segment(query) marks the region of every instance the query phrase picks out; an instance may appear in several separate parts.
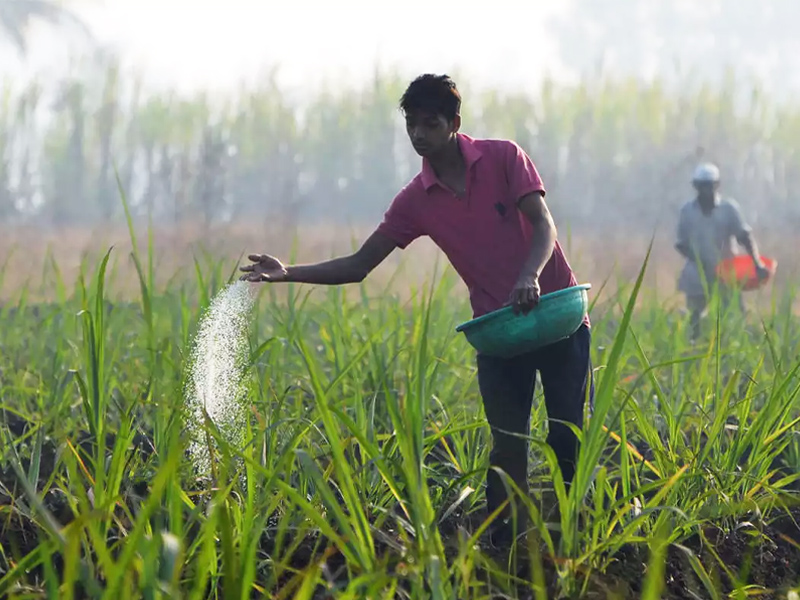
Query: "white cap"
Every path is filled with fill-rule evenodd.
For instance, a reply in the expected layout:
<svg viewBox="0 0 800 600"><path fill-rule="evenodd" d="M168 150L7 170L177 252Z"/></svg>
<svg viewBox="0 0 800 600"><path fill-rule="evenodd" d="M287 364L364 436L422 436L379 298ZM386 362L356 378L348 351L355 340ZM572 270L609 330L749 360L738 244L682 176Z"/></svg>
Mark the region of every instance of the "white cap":
<svg viewBox="0 0 800 600"><path fill-rule="evenodd" d="M694 172L693 178L693 182L719 182L720 178L720 173L719 169L716 165L709 163L705 163L697 166Z"/></svg>

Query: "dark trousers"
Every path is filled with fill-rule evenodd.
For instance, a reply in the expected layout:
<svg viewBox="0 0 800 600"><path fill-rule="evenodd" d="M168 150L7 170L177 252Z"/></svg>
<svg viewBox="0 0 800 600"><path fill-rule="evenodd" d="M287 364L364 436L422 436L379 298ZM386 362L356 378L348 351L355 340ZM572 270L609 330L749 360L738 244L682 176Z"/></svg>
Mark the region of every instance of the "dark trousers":
<svg viewBox="0 0 800 600"><path fill-rule="evenodd" d="M703 294L699 294L687 295L687 306L690 312L691 326L691 335L693 340L698 340L701 333L701 322L704 314L709 307L709 299L704 292ZM717 292L718 307L722 316L726 315L733 305L738 309L740 315L744 315L746 311L743 297L740 291L737 297L734 290L728 286L720 285Z"/></svg>
<svg viewBox="0 0 800 600"><path fill-rule="evenodd" d="M569 427L557 421L566 421L582 428L588 384L590 403L593 398L590 352L591 333L588 327L583 326L571 337L536 351L508 359L482 355L477 356L478 378L486 416L492 432L493 446L490 455L490 466L502 469L527 495L528 440L518 435L529 436L531 411L537 371L540 375L549 424L547 441L556 455L564 479L568 484L574 476L579 441ZM500 476L493 468L487 474L487 507L490 514L507 498L505 487ZM503 516L510 514L508 508Z"/></svg>

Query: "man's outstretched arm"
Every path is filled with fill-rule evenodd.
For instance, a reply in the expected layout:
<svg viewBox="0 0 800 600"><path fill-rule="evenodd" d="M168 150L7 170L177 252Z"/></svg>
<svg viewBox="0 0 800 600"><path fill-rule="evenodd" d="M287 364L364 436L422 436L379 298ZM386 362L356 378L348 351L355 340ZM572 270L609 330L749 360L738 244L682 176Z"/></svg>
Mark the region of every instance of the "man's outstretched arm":
<svg viewBox="0 0 800 600"><path fill-rule="evenodd" d="M757 266L762 263L757 243L751 230L748 229L740 232L736 235L736 240L745 250L754 261Z"/></svg>
<svg viewBox="0 0 800 600"><path fill-rule="evenodd" d="M276 258L264 254L260 255L254 254L248 257L253 264L239 268L245 274L241 276L242 280L253 282L293 282L323 285L340 285L360 282L382 262L386 259L397 246L396 242L387 236L376 231L368 238L356 252L350 255L314 264L300 265L284 265Z"/></svg>
<svg viewBox="0 0 800 600"><path fill-rule="evenodd" d="M526 313L538 303L540 294L539 276L552 255L555 245L557 234L557 230L550 212L545 202L543 192L532 192L522 197L518 202L519 210L532 225L533 231L530 249L511 294L509 301L516 312Z"/></svg>
<svg viewBox="0 0 800 600"><path fill-rule="evenodd" d="M760 278L767 276L766 269L763 262L756 242L750 226L745 220L737 203L730 201L731 210L732 232L736 240L745 250L753 260Z"/></svg>

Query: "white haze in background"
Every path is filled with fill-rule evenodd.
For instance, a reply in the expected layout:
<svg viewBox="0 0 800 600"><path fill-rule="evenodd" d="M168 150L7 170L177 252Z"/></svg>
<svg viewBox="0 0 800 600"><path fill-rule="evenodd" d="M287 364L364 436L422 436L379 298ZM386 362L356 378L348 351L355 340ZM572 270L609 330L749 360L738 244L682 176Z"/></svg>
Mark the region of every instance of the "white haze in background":
<svg viewBox="0 0 800 600"><path fill-rule="evenodd" d="M545 18L558 12L560 3L547 0L495 0L490 9L476 1L472 9L469 0L405 0L401 3L378 0L96 0L71 0L70 5L85 19L103 46L120 52L126 66L142 69L151 85L186 92L207 89L225 92L235 90L241 81L253 82L272 65L279 65L278 83L293 90L317 89L324 78L333 84L345 78L348 82L368 81L377 65L400 68L403 75L432 71L452 71L457 65L474 86L518 86L521 81L533 87L547 71L560 78L569 75L557 59L556 45L547 38ZM66 45L64 35L42 26L33 31L30 57L22 62L8 46L0 45L0 74L28 75L43 71L49 74L61 73L70 63L68 45L75 56L88 48L73 36ZM450 26L459 32L452 35L433 35Z"/></svg>
<svg viewBox="0 0 800 600"><path fill-rule="evenodd" d="M799 60L790 57L800 54L800 40L788 39L786 31L764 31L773 21L754 22L746 15L780 15L779 23L791 24L800 19L800 4L792 0L617 0L594 0L595 11L607 30L616 32L610 39L595 28L578 34L560 32L553 20L572 20L577 0L494 0L489 6L477 0L227 0L65 0L92 28L101 49L114 51L127 71L143 72L148 88L189 94L204 90L226 96L244 84L252 84L277 65L277 81L283 92L295 92L295 101L325 85L369 83L376 68L397 70L406 79L422 72L453 72L464 91L489 88L537 93L545 75L561 83L575 83L584 73L604 72L645 78L664 77L682 81L675 70L692 72L716 82L730 65L743 77L757 77L770 97L786 98L800 91ZM0 39L0 76L17 84L35 75L45 83L54 81L91 54L89 45L74 35L37 25L30 36L30 55L22 60L9 44ZM657 14L666 1L690 24L703 23L689 32ZM729 47L723 32L733 33L737 43ZM617 32L620 22L629 28Z"/></svg>

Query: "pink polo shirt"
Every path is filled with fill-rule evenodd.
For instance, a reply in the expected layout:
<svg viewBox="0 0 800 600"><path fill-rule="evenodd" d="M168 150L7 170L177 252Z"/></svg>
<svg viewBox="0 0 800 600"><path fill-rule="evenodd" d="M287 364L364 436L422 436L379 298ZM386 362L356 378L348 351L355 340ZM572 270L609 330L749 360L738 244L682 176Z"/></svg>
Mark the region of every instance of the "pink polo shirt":
<svg viewBox="0 0 800 600"><path fill-rule="evenodd" d="M459 133L457 139L467 167L466 198L460 199L439 182L429 162L425 159L420 173L399 192L386 212L378 230L404 248L416 238L426 235L443 251L468 288L475 318L505 306L530 250L533 227L517 206L518 200L529 193L546 190L535 166L523 150L511 140L475 139ZM540 275L539 281L542 295L578 284L560 246L556 241L554 252Z"/></svg>

